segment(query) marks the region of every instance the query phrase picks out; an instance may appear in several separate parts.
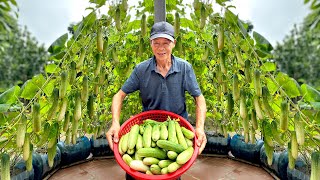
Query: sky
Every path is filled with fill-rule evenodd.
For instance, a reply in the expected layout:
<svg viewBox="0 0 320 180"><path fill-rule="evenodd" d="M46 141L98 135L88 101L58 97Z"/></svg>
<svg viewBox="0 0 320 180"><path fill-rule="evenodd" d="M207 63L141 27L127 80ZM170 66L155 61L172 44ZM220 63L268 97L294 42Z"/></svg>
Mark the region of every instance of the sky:
<svg viewBox="0 0 320 180"><path fill-rule="evenodd" d="M25 25L32 34L38 41L40 44L44 44L47 47L59 37L68 32L67 27L73 22L77 22L82 20L83 16L87 15L90 11L85 9L89 6L88 0L17 0L19 11L19 16L18 20L19 24L23 26ZM303 4L303 0L233 0L232 3L237 8L232 10L235 14L239 15L240 19L251 21L254 26L254 30L265 37L274 47L276 42L280 42L284 39L285 35L288 35L294 24L300 24L309 11L308 6Z"/></svg>

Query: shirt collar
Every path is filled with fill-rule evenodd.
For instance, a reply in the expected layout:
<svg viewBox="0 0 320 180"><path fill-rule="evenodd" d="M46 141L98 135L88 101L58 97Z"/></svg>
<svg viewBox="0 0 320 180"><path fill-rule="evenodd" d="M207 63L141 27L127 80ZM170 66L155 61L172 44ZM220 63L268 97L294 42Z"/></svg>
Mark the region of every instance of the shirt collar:
<svg viewBox="0 0 320 180"><path fill-rule="evenodd" d="M169 74L176 72L180 72L181 71L179 67L178 66L177 60L175 56L171 55L172 63L172 65L169 71ZM152 66L151 70L157 72L156 69L156 61L155 56L152 57L152 61L151 68Z"/></svg>

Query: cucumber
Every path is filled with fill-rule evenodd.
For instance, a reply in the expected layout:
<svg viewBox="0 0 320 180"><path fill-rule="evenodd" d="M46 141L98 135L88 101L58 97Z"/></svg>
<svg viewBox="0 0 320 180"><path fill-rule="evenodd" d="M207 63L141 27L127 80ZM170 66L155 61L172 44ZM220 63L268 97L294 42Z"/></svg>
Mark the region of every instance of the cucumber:
<svg viewBox="0 0 320 180"><path fill-rule="evenodd" d="M247 118L247 114L248 110L247 112L246 99L246 95L244 90L242 88L240 91L240 116L242 119L246 119Z"/></svg>
<svg viewBox="0 0 320 180"><path fill-rule="evenodd" d="M161 123L160 126L160 139L163 140L167 140L168 136L168 132L167 125L163 123Z"/></svg>
<svg viewBox="0 0 320 180"><path fill-rule="evenodd" d="M188 147L187 149L182 152L177 156L176 161L178 164L182 165L184 164L190 160L193 154L194 150L194 148L192 147Z"/></svg>
<svg viewBox="0 0 320 180"><path fill-rule="evenodd" d="M89 97L88 93L89 89L88 82L88 77L86 74L83 78L82 86L81 95L81 101L85 103L87 103L88 99L88 95Z"/></svg>
<svg viewBox="0 0 320 180"><path fill-rule="evenodd" d="M26 162L28 160L30 153L30 137L29 133L26 133L25 138L25 140L23 146L23 158Z"/></svg>
<svg viewBox="0 0 320 180"><path fill-rule="evenodd" d="M298 155L298 146L296 133L294 130L291 134L291 147L292 157L295 159L297 159Z"/></svg>
<svg viewBox="0 0 320 180"><path fill-rule="evenodd" d="M138 137L136 145L136 150L140 150L138 149L143 148L143 139L142 135L138 134Z"/></svg>
<svg viewBox="0 0 320 180"><path fill-rule="evenodd" d="M152 164L150 167L150 172L151 170L152 174L156 175L160 175L161 173L161 168L156 164Z"/></svg>
<svg viewBox="0 0 320 180"><path fill-rule="evenodd" d="M228 93L227 96L227 114L229 118L232 116L234 109L234 102L232 93Z"/></svg>
<svg viewBox="0 0 320 180"><path fill-rule="evenodd" d="M233 99L234 101L238 101L240 97L239 81L238 78L237 74L234 74L233 77L233 90L232 88L233 94Z"/></svg>
<svg viewBox="0 0 320 180"><path fill-rule="evenodd" d="M33 126L33 131L37 133L38 132L41 130L41 119L40 108L40 104L36 102L35 102L32 108L32 112Z"/></svg>
<svg viewBox="0 0 320 180"><path fill-rule="evenodd" d="M175 151L176 153L180 153L184 151L186 149L183 146L177 143L171 141L165 140L158 140L156 144L157 144L157 146L163 149L168 150Z"/></svg>
<svg viewBox="0 0 320 180"><path fill-rule="evenodd" d="M251 83L252 79L251 81L252 77L251 79L251 65L250 60L246 60L245 63L245 72L244 70L246 81L249 83Z"/></svg>
<svg viewBox="0 0 320 180"><path fill-rule="evenodd" d="M154 124L152 128L152 140L155 142L160 139L160 128L159 124Z"/></svg>
<svg viewBox="0 0 320 180"><path fill-rule="evenodd" d="M221 24L218 30L218 49L221 50L224 48L224 28L222 26Z"/></svg>
<svg viewBox="0 0 320 180"><path fill-rule="evenodd" d="M181 165L176 162L174 162L170 164L167 168L168 168L168 172L171 173L176 171L183 165Z"/></svg>
<svg viewBox="0 0 320 180"><path fill-rule="evenodd" d="M59 91L59 98L62 99L65 97L68 84L68 76L67 71L66 73L65 71L61 73L61 79Z"/></svg>
<svg viewBox="0 0 320 180"><path fill-rule="evenodd" d="M175 37L179 37L180 31L180 17L178 12L175 13L174 29Z"/></svg>
<svg viewBox="0 0 320 180"><path fill-rule="evenodd" d="M147 19L146 21L146 16L144 13L141 18L141 36L144 37L146 36L147 28L147 24L146 23Z"/></svg>
<svg viewBox="0 0 320 180"><path fill-rule="evenodd" d="M119 6L117 6L115 14L115 25L117 30L120 31L121 31L121 24L120 17L121 19L120 10Z"/></svg>
<svg viewBox="0 0 320 180"><path fill-rule="evenodd" d="M145 157L144 159L143 157L143 162L144 164L149 166L153 164L158 164L159 163L159 159L152 157Z"/></svg>
<svg viewBox="0 0 320 180"><path fill-rule="evenodd" d="M311 173L310 180L318 180L320 176L320 153L318 150L317 152L313 152L311 155Z"/></svg>
<svg viewBox="0 0 320 180"><path fill-rule="evenodd" d="M32 158L33 160L32 154L33 150L33 146L31 143L30 145L29 157L28 160L26 162L26 170L30 172L32 169L33 167L32 160L33 162Z"/></svg>
<svg viewBox="0 0 320 180"><path fill-rule="evenodd" d="M63 98L61 102L59 113L58 118L57 120L60 121L65 118L65 114L67 109L68 104L68 100L67 98Z"/></svg>
<svg viewBox="0 0 320 180"><path fill-rule="evenodd" d="M200 29L203 29L205 27L206 21L206 12L205 5L203 4L201 4L200 15Z"/></svg>
<svg viewBox="0 0 320 180"><path fill-rule="evenodd" d="M179 154L174 151L169 150L167 153L168 158L171 160L175 160L177 157L178 155Z"/></svg>
<svg viewBox="0 0 320 180"><path fill-rule="evenodd" d="M52 94L52 98L51 98L53 102L51 108L50 108L47 116L47 120L49 121L55 117L57 111L59 106L58 107L59 101L58 102L59 98L59 89L55 88L54 89Z"/></svg>
<svg viewBox="0 0 320 180"><path fill-rule="evenodd" d="M286 131L288 128L288 119L289 111L288 104L286 100L285 100L281 102L281 108L280 123L280 128L282 131Z"/></svg>
<svg viewBox="0 0 320 180"><path fill-rule="evenodd" d="M164 160L160 160L158 164L159 166L159 167L163 168L168 167L171 163L175 162L174 161L166 159Z"/></svg>
<svg viewBox="0 0 320 180"><path fill-rule="evenodd" d="M70 114L68 110L65 114L65 117L63 125L63 131L66 132L68 130L69 126L70 118Z"/></svg>
<svg viewBox="0 0 320 180"><path fill-rule="evenodd" d="M184 127L181 127L182 132L184 136L188 139L192 140L193 139L195 135L194 132Z"/></svg>
<svg viewBox="0 0 320 180"><path fill-rule="evenodd" d="M18 124L16 138L16 143L18 148L21 148L23 146L25 138L27 124L27 120L26 116L22 115L22 116L19 121Z"/></svg>
<svg viewBox="0 0 320 180"><path fill-rule="evenodd" d="M168 139L169 141L177 143L178 141L176 136L175 121L171 120L169 120L168 123Z"/></svg>
<svg viewBox="0 0 320 180"><path fill-rule="evenodd" d="M161 169L161 173L162 175L167 174L168 174L168 169L169 168L165 167Z"/></svg>
<svg viewBox="0 0 320 180"><path fill-rule="evenodd" d="M78 92L76 92L75 97L75 104L73 117L76 122L80 119L81 119L81 110L82 112L81 105L81 100L80 93Z"/></svg>
<svg viewBox="0 0 320 180"><path fill-rule="evenodd" d="M297 143L301 146L304 144L305 138L304 122L302 121L300 117L300 113L298 112L297 112L294 117L294 126L296 134L297 139Z"/></svg>
<svg viewBox="0 0 320 180"><path fill-rule="evenodd" d="M1 157L1 179L4 180L10 180L10 157L7 153L3 153Z"/></svg>
<svg viewBox="0 0 320 180"><path fill-rule="evenodd" d="M133 160L130 162L130 166L129 164L130 168L131 168L137 171L143 172L145 173L148 169L149 171L149 166L148 166L144 164L143 163L141 160Z"/></svg>
<svg viewBox="0 0 320 180"><path fill-rule="evenodd" d="M92 94L90 94L89 97L87 104L87 112L90 119L92 120L94 116L94 95Z"/></svg>
<svg viewBox="0 0 320 180"><path fill-rule="evenodd" d="M133 160L130 155L126 154L125 153L122 157L122 158L127 165L130 166L130 162Z"/></svg>
<svg viewBox="0 0 320 180"><path fill-rule="evenodd" d="M189 139L186 138L185 140L186 140L188 147L193 146L193 141Z"/></svg>
<svg viewBox="0 0 320 180"><path fill-rule="evenodd" d="M177 122L175 122L175 127L178 140L178 142L181 146L182 145L183 148L186 149L188 148L188 146L185 140L185 138L183 134L179 123Z"/></svg>
<svg viewBox="0 0 320 180"><path fill-rule="evenodd" d="M166 159L167 157L166 152L157 148L142 148L138 150L137 149L137 154L141 157L153 157L159 159Z"/></svg>
<svg viewBox="0 0 320 180"><path fill-rule="evenodd" d="M99 27L97 29L97 37L96 35L97 39L97 47L98 51L102 52L103 50L103 40L102 29L103 28Z"/></svg>
<svg viewBox="0 0 320 180"><path fill-rule="evenodd" d="M52 146L54 147L48 148L47 152L48 158L48 164L50 168L52 168L54 163L54 159L56 155L57 151L56 152L57 147L56 146Z"/></svg>
<svg viewBox="0 0 320 180"><path fill-rule="evenodd" d="M152 134L152 126L149 124L147 124L144 130L143 139L143 147L146 148L150 148L151 146L151 142L152 142L151 138Z"/></svg>
<svg viewBox="0 0 320 180"><path fill-rule="evenodd" d="M261 74L259 70L255 70L254 75L254 80L253 78L255 91L257 96L260 97L262 96L262 89L260 79L260 74Z"/></svg>
<svg viewBox="0 0 320 180"><path fill-rule="evenodd" d="M118 144L118 150L120 155L124 155L125 154L122 150L122 147L124 136L125 135L121 136L120 140Z"/></svg>
<svg viewBox="0 0 320 180"><path fill-rule="evenodd" d="M269 146L267 143L264 143L265 150L267 158L267 162L269 166L271 166L273 162L273 159L274 147Z"/></svg>
<svg viewBox="0 0 320 180"><path fill-rule="evenodd" d="M135 153L135 149L128 149L127 152L129 155L133 155Z"/></svg>
<svg viewBox="0 0 320 180"><path fill-rule="evenodd" d="M254 130L257 130L258 128L258 124L256 116L256 112L253 108L252 110L251 115L252 126Z"/></svg>
<svg viewBox="0 0 320 180"><path fill-rule="evenodd" d="M128 148L130 149L134 149L135 145L136 146L138 138L139 132L139 126L140 125L136 124L132 126L128 136Z"/></svg>
<svg viewBox="0 0 320 180"><path fill-rule="evenodd" d="M258 97L254 97L254 108L257 116L260 120L264 118L262 110L260 105L259 98Z"/></svg>
<svg viewBox="0 0 320 180"><path fill-rule="evenodd" d="M76 70L76 64L73 60L70 64L70 69L69 73L70 71L69 81L70 85L73 85L74 81L75 83L77 73Z"/></svg>
<svg viewBox="0 0 320 180"><path fill-rule="evenodd" d="M76 69L80 69L83 65L84 59L85 59L86 49L84 48L82 48L80 54L78 63L76 65Z"/></svg>
<svg viewBox="0 0 320 180"><path fill-rule="evenodd" d="M245 64L243 60L242 56L240 52L240 48L238 45L235 49L236 59L237 57L238 65L239 63L242 68L243 66L244 68Z"/></svg>
<svg viewBox="0 0 320 180"><path fill-rule="evenodd" d="M129 133L126 133L123 138L123 141L121 145L122 152L126 153L128 149L128 143Z"/></svg>
<svg viewBox="0 0 320 180"><path fill-rule="evenodd" d="M288 145L288 162L289 160L288 165L289 169L293 170L295 167L295 163L296 159L293 158L291 148L291 142L289 142Z"/></svg>

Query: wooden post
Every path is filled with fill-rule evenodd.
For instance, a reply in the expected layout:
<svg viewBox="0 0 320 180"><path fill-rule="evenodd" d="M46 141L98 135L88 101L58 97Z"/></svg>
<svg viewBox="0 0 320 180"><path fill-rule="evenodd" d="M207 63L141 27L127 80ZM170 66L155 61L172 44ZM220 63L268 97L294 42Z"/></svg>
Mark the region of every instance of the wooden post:
<svg viewBox="0 0 320 180"><path fill-rule="evenodd" d="M154 12L155 23L158 22L162 21L166 21L166 4L165 0L154 0L154 10L155 14Z"/></svg>

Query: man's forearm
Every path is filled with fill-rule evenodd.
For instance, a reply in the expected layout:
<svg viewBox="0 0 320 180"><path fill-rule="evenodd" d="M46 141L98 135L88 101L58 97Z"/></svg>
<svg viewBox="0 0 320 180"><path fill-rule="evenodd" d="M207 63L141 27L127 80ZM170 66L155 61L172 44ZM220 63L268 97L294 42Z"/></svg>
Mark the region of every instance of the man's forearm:
<svg viewBox="0 0 320 180"><path fill-rule="evenodd" d="M196 102L196 128L203 129L204 129L204 126L206 115L207 110L206 105L205 99L203 95L201 95L195 98Z"/></svg>
<svg viewBox="0 0 320 180"><path fill-rule="evenodd" d="M120 119L120 115L122 106L122 103L126 95L125 93L120 90L117 94L114 95L112 102L111 110L112 114L112 123L119 123Z"/></svg>

